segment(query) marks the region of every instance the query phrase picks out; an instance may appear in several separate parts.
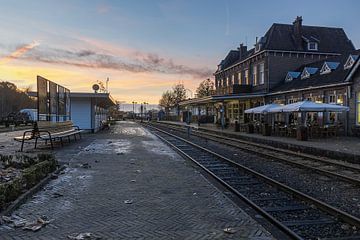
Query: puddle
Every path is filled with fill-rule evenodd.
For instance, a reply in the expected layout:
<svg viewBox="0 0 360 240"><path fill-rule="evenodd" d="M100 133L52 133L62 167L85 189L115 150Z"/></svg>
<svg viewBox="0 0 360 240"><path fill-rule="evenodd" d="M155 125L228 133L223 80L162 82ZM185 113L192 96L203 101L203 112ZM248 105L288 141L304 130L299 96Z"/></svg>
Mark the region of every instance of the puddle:
<svg viewBox="0 0 360 240"><path fill-rule="evenodd" d="M146 149L157 154L170 156L173 159L183 159L181 158L177 158L177 154L169 147L159 140L156 136L152 135L152 138L155 140L147 141L142 141L142 143L145 149Z"/></svg>
<svg viewBox="0 0 360 240"><path fill-rule="evenodd" d="M119 126L114 132L114 134L119 134L131 136L148 136L151 134L144 129L140 127L136 127L132 126L133 127L129 127Z"/></svg>
<svg viewBox="0 0 360 240"><path fill-rule="evenodd" d="M99 154L100 154L129 153L131 148L131 143L129 140L123 139L98 139L93 142L82 150L80 153Z"/></svg>

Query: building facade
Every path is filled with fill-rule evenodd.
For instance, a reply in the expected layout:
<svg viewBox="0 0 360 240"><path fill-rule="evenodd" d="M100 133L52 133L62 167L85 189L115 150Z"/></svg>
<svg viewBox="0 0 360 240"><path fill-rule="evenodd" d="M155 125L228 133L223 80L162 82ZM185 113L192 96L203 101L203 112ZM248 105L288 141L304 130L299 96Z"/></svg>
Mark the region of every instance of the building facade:
<svg viewBox="0 0 360 240"><path fill-rule="evenodd" d="M195 106L211 102L215 110L215 122L219 122L219 118L223 117L231 124L236 121L243 123L248 120L244 110L268 103L281 103L286 104L302 100L311 100L319 102L339 104L349 106L351 110L343 121L348 123L348 128L353 125L359 124L359 119L360 101L358 82L358 72L357 68L359 51L356 51L354 46L342 28L338 28L302 25L302 17L297 17L292 24L282 24L274 23L264 35L255 41L254 48L248 50L242 43L237 50L231 50L225 58L220 62L214 75L215 79L216 95L205 101L199 99L182 103L182 106L191 105ZM328 120L331 116L319 116Z"/></svg>

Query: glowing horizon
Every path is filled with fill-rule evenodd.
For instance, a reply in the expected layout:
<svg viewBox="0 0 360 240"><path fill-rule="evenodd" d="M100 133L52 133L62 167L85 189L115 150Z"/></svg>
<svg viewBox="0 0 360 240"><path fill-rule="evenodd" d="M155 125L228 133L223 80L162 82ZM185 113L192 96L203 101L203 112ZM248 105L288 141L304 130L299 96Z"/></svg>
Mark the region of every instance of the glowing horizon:
<svg viewBox="0 0 360 240"><path fill-rule="evenodd" d="M0 80L12 82L22 89L31 86L35 91L37 74L64 86L75 92L91 92L91 86L99 80L104 82L109 78L109 91L116 100L129 102L136 101L157 104L163 92L170 89L177 83L182 83L194 93L199 83L207 78L212 78L218 64L231 49L236 49L241 42L252 48L256 38L263 35L274 22L291 24L296 16L303 16L303 24L343 28L356 47L360 42L360 33L353 19L360 5L358 1L348 0L347 4L336 2L329 4L324 0L314 1L306 0L301 6L294 0L280 0L275 3L265 1L255 7L251 1L238 1L228 0L224 1L206 0L192 1L162 0L148 1L144 0L132 1L75 1L66 0L59 2L41 0L35 1L16 0L2 2L2 13L0 17ZM277 14L280 5L283 13Z"/></svg>

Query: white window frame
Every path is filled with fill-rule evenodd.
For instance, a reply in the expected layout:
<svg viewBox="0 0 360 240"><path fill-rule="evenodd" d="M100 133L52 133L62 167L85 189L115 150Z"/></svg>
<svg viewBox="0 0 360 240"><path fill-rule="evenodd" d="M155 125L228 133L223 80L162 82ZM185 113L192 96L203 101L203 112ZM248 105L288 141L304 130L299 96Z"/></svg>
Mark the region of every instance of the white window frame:
<svg viewBox="0 0 360 240"><path fill-rule="evenodd" d="M356 112L355 110L356 114L356 125L358 125L359 127L360 123L359 109L360 103L360 92L357 92L356 96L357 94L355 101L356 99Z"/></svg>
<svg viewBox="0 0 360 240"><path fill-rule="evenodd" d="M244 77L245 85L250 85L249 72L248 68L247 70L246 68L244 71Z"/></svg>
<svg viewBox="0 0 360 240"><path fill-rule="evenodd" d="M331 104L336 104L337 98L335 94L330 94L328 97L328 103ZM333 102L332 99L331 98L333 98Z"/></svg>
<svg viewBox="0 0 360 240"><path fill-rule="evenodd" d="M328 66L326 62L325 62L322 67L320 71L321 76L322 74L326 74L331 72L331 68Z"/></svg>
<svg viewBox="0 0 360 240"><path fill-rule="evenodd" d="M257 72L257 65L253 65L252 70L252 78L253 86L257 86L258 85Z"/></svg>
<svg viewBox="0 0 360 240"><path fill-rule="evenodd" d="M293 77L289 74L291 73L288 73L285 79L285 82L289 82L293 80Z"/></svg>
<svg viewBox="0 0 360 240"><path fill-rule="evenodd" d="M301 75L301 79L305 79L310 77L310 73L305 69L307 68L305 68L302 73Z"/></svg>
<svg viewBox="0 0 360 240"><path fill-rule="evenodd" d="M265 84L265 67L264 63L260 63L259 66L259 85L261 85Z"/></svg>
<svg viewBox="0 0 360 240"><path fill-rule="evenodd" d="M354 58L350 55L349 56L345 64L344 65L344 70L351 68L355 62Z"/></svg>
<svg viewBox="0 0 360 240"><path fill-rule="evenodd" d="M317 51L318 49L318 43L314 41L309 41L311 42L308 42L307 46L308 44L308 50L313 51ZM314 48L311 48L311 44L314 44Z"/></svg>

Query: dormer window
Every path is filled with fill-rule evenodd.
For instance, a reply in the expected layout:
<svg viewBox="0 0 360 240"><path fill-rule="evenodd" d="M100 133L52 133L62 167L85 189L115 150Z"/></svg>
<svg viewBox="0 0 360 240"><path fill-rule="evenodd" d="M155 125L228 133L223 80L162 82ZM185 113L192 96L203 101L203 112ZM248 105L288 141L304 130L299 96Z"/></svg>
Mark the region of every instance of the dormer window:
<svg viewBox="0 0 360 240"><path fill-rule="evenodd" d="M334 70L338 67L340 63L338 62L324 62L324 63L320 71L320 74L325 74L329 73Z"/></svg>
<svg viewBox="0 0 360 240"><path fill-rule="evenodd" d="M285 79L285 82L289 82L296 78L298 78L301 73L299 72L288 72Z"/></svg>
<svg viewBox="0 0 360 240"><path fill-rule="evenodd" d="M351 68L355 62L359 57L359 55L350 55L347 60L344 66L344 68L345 70Z"/></svg>
<svg viewBox="0 0 360 240"><path fill-rule="evenodd" d="M313 41L309 41L311 42L308 42L308 50L311 51L317 51L318 49L318 43Z"/></svg>
<svg viewBox="0 0 360 240"><path fill-rule="evenodd" d="M256 45L255 43L255 52L259 52L261 48L261 43L257 43Z"/></svg>
<svg viewBox="0 0 360 240"><path fill-rule="evenodd" d="M307 67L305 67L301 75L301 79L304 79L309 78L309 77L317 72L317 68Z"/></svg>

